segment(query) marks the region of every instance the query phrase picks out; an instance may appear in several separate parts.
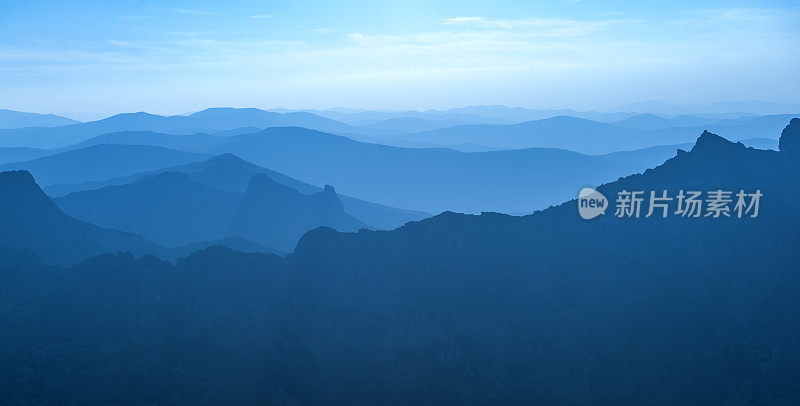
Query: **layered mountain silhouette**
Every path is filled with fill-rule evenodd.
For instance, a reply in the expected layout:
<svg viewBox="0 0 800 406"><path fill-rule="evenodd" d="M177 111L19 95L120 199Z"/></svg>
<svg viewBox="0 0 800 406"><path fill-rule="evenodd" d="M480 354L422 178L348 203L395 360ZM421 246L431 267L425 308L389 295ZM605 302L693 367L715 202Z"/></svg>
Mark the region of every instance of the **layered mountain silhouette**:
<svg viewBox="0 0 800 406"><path fill-rule="evenodd" d="M646 130L652 130L673 127L690 127L707 125L716 123L723 120L719 118L699 117L687 115L680 115L672 117L665 117L649 113L647 114L639 114L620 121L614 122L612 124L621 126Z"/></svg>
<svg viewBox="0 0 800 406"><path fill-rule="evenodd" d="M80 122L68 118L51 114L43 114L22 112L4 109L0 109L0 129L14 129L28 127L51 127L68 125L73 124L77 124Z"/></svg>
<svg viewBox="0 0 800 406"><path fill-rule="evenodd" d="M281 126L297 126L331 132L353 132L358 133L362 131L360 128L352 126L307 112L293 112L279 113L250 108L209 108L188 116L190 121L204 128L213 128L219 130L230 130L246 126L262 128Z"/></svg>
<svg viewBox="0 0 800 406"><path fill-rule="evenodd" d="M288 258L211 248L171 264L150 257L100 256L67 269L43 269L29 253L0 250L0 318L9 332L0 336L5 401L74 402L89 399L105 402L166 403L175 398L192 403L254 403L345 404L406 403L421 398L432 403L501 404L794 404L800 397L797 349L800 345L796 320L800 319L800 258L797 254L800 201L800 161L796 150L800 120L793 120L780 139L781 151L756 150L704 131L689 151L682 151L660 166L598 187L612 205L606 215L590 220L580 219L575 200L523 217L496 214L468 215L449 212L393 230L344 233L321 227L306 234ZM673 197L680 190L762 192L759 216L687 218L675 213L668 217L617 218L612 213L619 191L667 191ZM256 178L258 188L275 187Z"/></svg>
<svg viewBox="0 0 800 406"><path fill-rule="evenodd" d="M506 124L516 122L503 117L495 117L490 115L472 114L446 110L437 110L415 111L411 110L401 111L347 110L330 109L332 110L305 110L314 114L326 117L352 125L368 128L376 124L380 127L392 123L390 120L400 119L399 125L404 125L406 119L413 119L410 123L422 123L416 119L427 121L448 122L458 125L467 123L478 124ZM403 132L402 128L391 127L398 132Z"/></svg>
<svg viewBox="0 0 800 406"><path fill-rule="evenodd" d="M93 224L140 234L149 240L164 246L179 246L229 237L239 237L282 252L289 252L304 233L316 227L327 226L343 231L355 231L367 225L345 212L343 205L331 187L326 187L324 191L308 195L303 194L292 188L274 182L265 174L258 174L252 177L244 193L216 188L194 180L186 173L164 172L146 176L132 183L76 192L55 199L56 204L68 215Z"/></svg>
<svg viewBox="0 0 800 406"><path fill-rule="evenodd" d="M690 152L681 152L662 166L600 187L612 206L606 215L587 222L578 216L576 200L523 218L494 214L475 216L447 213L385 233L365 231L344 235L322 229L309 232L299 243L293 256L302 272L297 278L315 285L302 287L308 297L326 297L303 309L301 313L318 315L296 325L297 332L324 321L332 327L323 334L306 337L291 349L323 348L311 358L334 369L353 361L337 354L352 346L384 345L380 350L359 352L360 359L371 365L390 365L392 352L434 346L434 353L452 355L438 362L408 361L409 365L432 367L438 371L421 379L408 375L381 383L389 387L415 387L429 397L420 381L445 376L441 390L474 379L488 386L459 398L466 402L524 399L531 403L592 403L600 398L609 403L638 403L646 398L667 404L688 401L733 403L753 401L792 403L800 394L794 386L797 337L792 335L798 297L792 292L800 286L797 228L800 224L800 161L786 148L779 152L750 149L705 131ZM716 189L764 193L758 217L683 218L679 215L646 217L646 205L640 218L619 218L612 216L616 197L620 191L667 191L674 198L681 189L708 192ZM782 145L791 145L794 127L783 132ZM335 305L341 318L331 318L330 307ZM348 286L336 295L330 284ZM321 272L333 263L337 272ZM412 296L417 306L405 307ZM416 328L404 328L411 318Z"/></svg>
<svg viewBox="0 0 800 406"><path fill-rule="evenodd" d="M377 138L386 137L396 141L445 145L479 145L497 149L538 147L568 149L587 154L596 154L691 141L700 126L707 126L710 130L723 132L733 139L756 138L759 131L776 131L783 127L773 127L788 120L788 115L756 117L752 113L679 115L662 117L651 114L584 112L569 110L534 110L501 106L474 106L443 111L433 110L422 112L381 112L371 111L349 112L311 110L307 111L266 111L257 109L211 108L190 115L162 116L142 112L120 114L96 121L51 127L11 128L0 129L0 147L65 148L104 134L126 132L151 132L175 135L192 135L200 133L228 136L270 127L297 126L326 132ZM155 145L175 147L179 137L154 139ZM185 142L195 148L202 148L208 140L200 140ZM122 143L129 143L130 136L118 136Z"/></svg>
<svg viewBox="0 0 800 406"><path fill-rule="evenodd" d="M628 112L649 113L672 114L690 114L694 113L713 114L729 114L733 112L756 114L762 114L766 115L780 113L790 113L800 110L800 104L796 103L774 103L758 101L735 101L717 102L707 105L676 105L657 100L648 100L617 107L609 111L614 112Z"/></svg>
<svg viewBox="0 0 800 406"><path fill-rule="evenodd" d="M22 146L46 148L63 147L82 142L92 137L109 133L135 131L149 131L161 133L180 134L210 133L250 126L260 128L275 126L299 126L326 131L358 133L364 130L306 112L277 113L254 109L211 108L186 116L160 116L142 112L119 114L98 121L47 128L32 128L0 130L0 146Z"/></svg>
<svg viewBox="0 0 800 406"><path fill-rule="evenodd" d="M25 171L0 172L0 246L18 249L29 249L37 253L40 258L48 263L71 264L84 258L105 253L130 252L139 255L148 252L156 252L159 248L154 244L137 235L103 228L77 220L66 215L50 200L38 186L29 172Z"/></svg>
<svg viewBox="0 0 800 406"><path fill-rule="evenodd" d="M173 261L212 246L222 246L244 252L283 254L287 251L273 249L240 237L225 237L226 224L219 237L204 239L205 235L197 234L191 239L192 243L168 248L154 243L140 235L111 228L105 228L79 220L64 213L39 187L30 173L26 171L7 171L0 174L0 247L15 249L30 250L47 264L70 265L88 257L109 253L114 254L124 252L139 256L146 254ZM158 213L175 208L167 206L145 213L140 208L140 224L116 222L130 229L149 230L141 224L151 224L160 220L174 223L180 220L162 217L157 219ZM91 212L86 217L101 217L99 212ZM119 201L121 205L131 206L130 201ZM143 206L154 203L137 201ZM114 219L106 218L107 222L114 223ZM126 198L136 198L132 193ZM99 203L93 206L100 208Z"/></svg>
<svg viewBox="0 0 800 406"><path fill-rule="evenodd" d="M264 168L241 159L231 153L225 153L190 163L147 171L108 179L71 184L63 184L51 185L43 189L51 196L62 196L76 191L100 189L107 186L122 185L130 183L165 172L183 173L194 181L222 190L244 192L252 177L258 173L264 173L277 182L296 189L306 194L314 193L322 189L300 181L277 172Z"/></svg>
<svg viewBox="0 0 800 406"><path fill-rule="evenodd" d="M108 144L123 145L147 145L192 152L203 152L213 148L220 144L224 139L219 136L199 133L195 134L168 134L149 131L127 131L104 134L94 137L82 142L64 148L62 149L74 150L96 145Z"/></svg>
<svg viewBox="0 0 800 406"><path fill-rule="evenodd" d="M4 164L30 160L51 154L46 150L36 148L18 147L12 147L10 148L0 148L0 165Z"/></svg>
<svg viewBox="0 0 800 406"><path fill-rule="evenodd" d="M642 148L662 144L671 144L689 140L654 136L641 130L567 116L559 116L535 121L529 121L517 124L499 125L466 125L403 135L401 139L436 142L442 144L458 144L469 143L487 145L505 148L560 148L588 154L597 154L629 149Z"/></svg>
<svg viewBox="0 0 800 406"><path fill-rule="evenodd" d="M221 190L191 180L185 173L165 172L160 174L147 177L130 184L78 192L54 199L57 205L68 215L96 225L137 233L152 241L162 245L175 246L220 239L226 237L236 208L242 197L239 193Z"/></svg>
<svg viewBox="0 0 800 406"><path fill-rule="evenodd" d="M620 113L615 112L578 111L571 109L532 109L499 105L477 105L444 110L404 111L391 112L387 111L356 111L310 110L311 112L338 120L346 123L368 127L373 123L396 118L403 118L410 117L436 121L443 120L458 122L457 124L512 124L535 120L539 120L559 116L569 116L606 122L622 120L634 114L625 112Z"/></svg>
<svg viewBox="0 0 800 406"><path fill-rule="evenodd" d="M508 125L465 125L411 134L397 135L393 138L411 141L424 141L447 145L468 143L506 148L527 148L534 147L561 148L588 154L602 154L620 151L691 142L697 134L706 129L725 134L734 140L764 137L764 134L778 134L792 115L772 115L737 119L700 119L692 124L692 120L681 116L670 119L676 121L671 125L662 127L664 119L660 119L656 116L636 116L629 118L624 122L606 123L566 116L562 116Z"/></svg>
<svg viewBox="0 0 800 406"><path fill-rule="evenodd" d="M588 223L577 216L576 199L524 217L518 217L489 213L479 216L459 214L449 212L418 222L411 223L392 234L364 231L357 234L342 236L342 242L359 244L359 239L386 238L398 242L393 236L402 236L410 242L426 244L431 240L415 234L444 229L445 224L463 223L478 227L496 221L498 226L520 227L520 231L535 226L540 222L559 222L564 229L564 238L591 238L591 235L570 235L577 230L568 228L573 226L600 234L604 230L610 236L620 224L629 225L640 230L652 227L656 230L684 223L687 230L699 231L704 236L711 231L700 231L704 228L740 226L749 229L755 223L763 231L773 230L777 232L790 228L789 224L778 225L785 221L795 222L800 219L791 212L800 201L793 198L800 193L794 185L800 182L795 176L800 166L792 146L800 137L800 119L793 119L783 131L780 140L780 151L764 150L747 147L741 143L734 143L707 131L703 132L689 152L678 150L677 155L655 168L597 187L602 192L613 200L621 190L665 190L677 193L678 189L706 191L716 189L753 191L760 188L765 196L774 195L774 199L764 198L761 218L742 223L735 219L698 219L698 221L642 219L638 228L633 220L626 222L608 214ZM307 236L303 240L310 240L317 234L330 238L330 233L320 230ZM597 244L620 244L611 238L597 238ZM523 243L515 238L503 238L501 243ZM506 231L499 227L490 233L505 235ZM663 239L658 233L650 233L653 240ZM334 249L330 252L347 252L347 249ZM768 215L763 207L774 210ZM459 233L465 230L458 228L451 231ZM405 250L402 245L397 247L398 252ZM547 235L562 235L561 231ZM798 237L791 237L790 242Z"/></svg>
<svg viewBox="0 0 800 406"><path fill-rule="evenodd" d="M226 137L236 135L247 134L257 132L261 130L262 128L251 126L247 126L243 127L240 127L228 130L218 131L213 133L214 136L221 137Z"/></svg>
<svg viewBox="0 0 800 406"><path fill-rule="evenodd" d="M638 163L620 162L558 149L532 149L468 153L445 149L402 148L359 142L345 137L294 127L267 129L258 133L229 137L214 153L232 153L242 158L312 184L333 183L343 194L386 205L434 213L449 210L464 212L495 211L509 213L528 213L571 198L582 186L615 179L622 175L647 169Z"/></svg>
<svg viewBox="0 0 800 406"><path fill-rule="evenodd" d="M462 125L483 123L488 120L482 120L476 117L472 118L467 117L434 119L415 117L398 117L376 122L369 122L362 124L364 128L395 132L396 133L412 133Z"/></svg>
<svg viewBox="0 0 800 406"><path fill-rule="evenodd" d="M365 227L364 223L345 212L343 205L332 187L326 185L323 191L309 195L305 195L292 188L274 182L266 174L256 174L249 184L231 225L229 234L242 237L269 246L284 250L291 251L296 243L305 232L318 227L323 226L343 231L353 232Z"/></svg>
<svg viewBox="0 0 800 406"><path fill-rule="evenodd" d="M0 171L19 170L27 170L43 185L74 183L102 180L196 161L207 157L207 155L185 152L159 147L143 145L108 145L104 144L68 151L31 160L0 165Z"/></svg>
<svg viewBox="0 0 800 406"><path fill-rule="evenodd" d="M95 181L71 184L52 185L44 189L50 196L63 196L76 191L100 189L107 186L124 185L165 172L184 173L193 181L224 191L244 192L253 176L260 173L266 174L275 182L287 186L307 195L319 192L323 189L297 180L280 173L258 166L243 160L232 154L221 154L210 159L177 166L100 181ZM379 229L392 229L400 226L409 221L419 220L429 216L427 213L400 209L373 203L343 195L338 195L346 211L370 226Z"/></svg>

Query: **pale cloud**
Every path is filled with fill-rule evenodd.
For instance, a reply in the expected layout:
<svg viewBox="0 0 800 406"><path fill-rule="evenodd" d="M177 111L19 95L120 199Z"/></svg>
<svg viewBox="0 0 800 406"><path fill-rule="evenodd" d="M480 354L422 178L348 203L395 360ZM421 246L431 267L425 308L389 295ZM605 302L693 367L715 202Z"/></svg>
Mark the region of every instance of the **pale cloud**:
<svg viewBox="0 0 800 406"><path fill-rule="evenodd" d="M482 17L456 17L454 18L448 18L443 20L442 23L447 24L458 24L476 22L482 22L486 21L486 19Z"/></svg>
<svg viewBox="0 0 800 406"><path fill-rule="evenodd" d="M251 18L256 19L268 19L273 17L273 15L269 14L261 14L259 15L255 15L251 16Z"/></svg>
<svg viewBox="0 0 800 406"><path fill-rule="evenodd" d="M559 18L535 18L513 19L496 19L472 16L474 17L457 17L444 19L440 22L445 25L484 29L523 31L541 36L564 37L584 35L596 31L608 28L614 25L634 22L638 20L624 20L620 19L614 20L587 21Z"/></svg>
<svg viewBox="0 0 800 406"><path fill-rule="evenodd" d="M181 8L167 7L150 7L147 9L154 10L159 10L172 12L177 13L190 15L205 16L210 16L217 15L217 13L204 11L200 10Z"/></svg>

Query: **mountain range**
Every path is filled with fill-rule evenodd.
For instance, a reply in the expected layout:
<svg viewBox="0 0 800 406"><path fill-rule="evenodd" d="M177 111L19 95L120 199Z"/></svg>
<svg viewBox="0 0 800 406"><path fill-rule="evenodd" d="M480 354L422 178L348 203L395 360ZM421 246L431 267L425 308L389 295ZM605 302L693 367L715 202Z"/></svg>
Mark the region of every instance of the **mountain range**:
<svg viewBox="0 0 800 406"><path fill-rule="evenodd" d="M576 199L523 217L490 213L471 215L448 212L392 230L345 233L322 227L305 234L291 255L244 254L214 246L171 264L148 256L108 255L92 258L69 268L43 268L29 252L0 250L0 321L8 331L0 336L0 376L7 402L78 403L90 399L108 403L168 403L172 398L194 403L343 404L408 403L421 398L437 404L793 404L800 400L797 322L800 317L800 257L797 252L800 202L800 120L794 120L782 132L779 151L756 150L704 131L689 151L682 150L658 167L596 187L613 205L628 191L664 191L674 199L680 190L760 192L759 215L705 216L707 205L697 219L676 213L678 202L671 200L667 216L617 217L612 210L590 221L580 218Z"/></svg>
<svg viewBox="0 0 800 406"><path fill-rule="evenodd" d="M51 152L43 149L23 147L12 147L6 148L0 147L0 165L4 164L30 160L52 154Z"/></svg>
<svg viewBox="0 0 800 406"><path fill-rule="evenodd" d="M173 125L172 130L189 121L198 125L237 128L223 131L225 135L159 133L151 131L125 131L98 135L75 144L48 151L12 148L6 151L10 160L18 161L28 156L41 158L27 162L0 164L2 170L29 169L47 191L91 189L85 182L104 182L201 160L212 155L233 153L261 166L314 185L333 184L345 195L387 206L407 208L420 212L436 213L446 210L475 213L487 210L521 215L573 197L575 190L655 166L687 143L692 136L706 129L746 143L779 130L789 117L785 115L732 119L689 117L632 116L627 123L610 124L571 117L559 117L508 125L483 124L451 127L418 133L377 136L350 135L350 139L329 133L274 127L252 133L257 127L240 127L241 122L225 124L225 118L262 117L261 112L286 117L294 113L265 112L255 109L210 109L188 116L125 118L144 126L151 122L158 126ZM388 212L377 205L356 210L347 197L342 197L346 210L371 226L382 229L397 227L415 216L384 217ZM251 171L238 180L240 192L256 171ZM703 127L658 127L695 123L708 120ZM547 148L553 146L594 154L590 156ZM471 152L465 153L431 146L448 145ZM756 144L774 149L772 140ZM402 144L402 148L375 143ZM313 193L290 184L305 194Z"/></svg>
<svg viewBox="0 0 800 406"><path fill-rule="evenodd" d="M282 252L290 252L303 233L317 227L326 226L343 231L356 231L366 225L345 212L343 205L331 187L326 187L324 191L309 195L305 195L290 187L275 183L264 173L254 175L244 193L219 189L194 181L185 173L163 172L156 175L146 176L132 183L76 192L54 199L55 203L69 216L100 226L139 234L160 245L173 247L233 237L242 238Z"/></svg>
<svg viewBox="0 0 800 406"><path fill-rule="evenodd" d="M318 227L328 227L336 230L354 232L367 227L364 223L346 212L342 203L331 186L326 185L323 191L309 195L305 195L290 187L274 182L265 174L256 174L250 181L234 215L228 234L238 236L286 251L293 250L298 240L308 231Z"/></svg>
<svg viewBox="0 0 800 406"><path fill-rule="evenodd" d="M689 115L680 115L672 117L666 117L648 113L644 114L638 114L620 121L610 123L619 126L641 129L644 130L653 130L674 127L693 127L714 124L726 119L693 116Z"/></svg>
<svg viewBox="0 0 800 406"><path fill-rule="evenodd" d="M0 130L0 145L7 147L19 146L49 148L58 148L82 142L92 137L115 132L138 131L148 131L175 134L211 133L251 126L260 128L293 125L326 131L360 133L362 129L304 112L278 113L255 109L212 108L185 116L160 116L142 112L119 114L97 121L47 128L25 128Z"/></svg>
<svg viewBox="0 0 800 406"><path fill-rule="evenodd" d="M762 117L752 113L725 113L715 114L686 112L678 114L580 112L572 110L536 110L498 106L475 106L449 110L407 111L400 112L319 110L297 111L281 109L270 111L251 108L212 108L188 115L162 116L142 112L119 114L97 121L47 128L43 127L0 129L0 147L32 147L49 149L72 148L103 143L127 142L134 139L148 139L147 132L175 135L164 139L151 133L149 138L155 145L199 151L215 143L213 138L252 133L267 127L295 126L384 143L381 139L416 144L420 146L443 146L476 145L496 149L539 147L561 148L594 154L691 141L699 126L720 132L727 131L735 139L762 137L764 131L780 131L779 123L787 121L788 115L777 115L767 122L749 121ZM609 137L608 146L598 141ZM130 132L143 134L123 134Z"/></svg>
<svg viewBox="0 0 800 406"><path fill-rule="evenodd" d="M684 115L708 119L732 119L762 115L797 113L800 109L800 103L771 103L755 101L731 102L720 102L708 105L676 105L652 100L634 103L606 110L584 111L572 109L539 109L493 105L479 105L441 110L407 111L384 111L339 109L317 110L302 110L352 125L366 127L389 120L411 118L449 122L453 125L470 124L511 124L545 119L560 116L569 116L603 122L617 122L638 114L656 114L671 118ZM271 111L286 113L298 110L276 109Z"/></svg>
<svg viewBox="0 0 800 406"><path fill-rule="evenodd" d="M70 264L94 255L124 251L139 255L145 253L158 251L158 246L137 235L103 228L79 221L64 214L41 190L36 184L31 174L25 171L0 172L0 245L12 248L34 250L41 259L51 263Z"/></svg>
<svg viewBox="0 0 800 406"><path fill-rule="evenodd" d="M309 185L334 185L346 196L357 197L361 202L342 197L347 211L375 228L394 228L408 221L424 218L426 213L454 210L467 212L496 211L510 213L527 213L573 196L576 188L616 178L627 173L641 171L660 162L640 160L618 161L555 149L533 149L468 153L447 149L401 148L354 141L346 137L294 127L277 127L254 133L219 138L211 150L200 149L214 155L231 153L261 166L230 162L220 171L232 171L230 176L222 174L209 176L222 176L210 186L243 192L250 177L259 172L269 173L276 181L307 194L322 190ZM93 145L91 141L67 151L27 161L0 165L0 170L29 170L48 192L56 196L79 190L93 189L108 185L129 183L147 174L160 171L185 172L193 169L175 167L207 160L212 155L194 153L147 145ZM153 143L197 150L197 142L182 146L180 139L187 136L137 132L111 133L96 142L109 141L137 144ZM390 207L408 208L418 213L406 212ZM202 136L198 142L204 142L213 136ZM232 182L228 187L219 184Z"/></svg>
<svg viewBox="0 0 800 406"><path fill-rule="evenodd" d="M771 134L777 134L793 115L776 115L774 116L761 116L736 120L726 119L705 120L700 118L680 117L666 119L655 116L635 116L617 123L605 123L572 117L563 116L508 125L468 125L452 127L411 134L392 135L393 139L419 142L423 141L437 143L441 145L458 144L475 144L504 149L534 148L561 148L588 154L604 154L614 152L690 142L696 134L706 129L724 134L735 141L752 138L764 138ZM676 126L664 127L664 120L675 120ZM689 126L681 125L697 122L704 124Z"/></svg>
<svg viewBox="0 0 800 406"><path fill-rule="evenodd" d="M153 255L165 260L173 260L212 246L222 246L241 251L277 254L283 254L287 252L270 248L239 237L228 237L203 240L204 236L196 235L191 239L192 243L168 248L154 243L138 234L102 227L79 220L64 213L39 187L30 173L26 171L6 171L0 173L0 247L30 250L47 264L71 265L86 258L107 253L113 254L123 252L139 255ZM145 213L138 220L145 223L153 224L153 213Z"/></svg>
<svg viewBox="0 0 800 406"><path fill-rule="evenodd" d="M360 142L344 137L295 127L267 129L258 133L229 137L212 153L232 153L244 159L312 184L334 184L341 193L373 202L432 213L450 210L465 212L497 211L507 213L528 213L571 198L583 185L602 183L628 173L641 171L648 168L637 163L620 162L558 149L535 148L516 150L467 153L446 149L401 148Z"/></svg>
<svg viewBox="0 0 800 406"><path fill-rule="evenodd" d="M228 236L228 231L234 212L242 197L239 193L220 190L192 181L186 174L166 172L125 185L111 186L96 190L79 191L53 200L68 215L102 227L117 229L139 234L156 243L167 246L178 246L203 241L217 240Z"/></svg>
<svg viewBox="0 0 800 406"><path fill-rule="evenodd" d="M760 115L769 115L793 113L800 111L800 103L775 103L759 101L731 101L717 102L706 105L678 105L656 100L648 100L617 107L608 111L613 112L628 112L670 114L719 114L746 113Z"/></svg>
<svg viewBox="0 0 800 406"><path fill-rule="evenodd" d="M26 127L52 127L76 124L81 122L64 117L51 114L43 114L22 112L5 109L0 109L0 129L14 129Z"/></svg>
<svg viewBox="0 0 800 406"><path fill-rule="evenodd" d="M32 160L0 165L0 171L27 170L43 185L75 183L101 180L198 161L208 157L208 155L199 154L146 145L111 145L105 144L91 146L37 158Z"/></svg>
<svg viewBox="0 0 800 406"><path fill-rule="evenodd" d="M49 195L57 198L74 192L101 189L110 186L125 185L147 178L151 178L165 172L186 174L192 181L223 191L244 193L250 181L256 174L263 173L275 182L296 190L303 194L310 195L323 191L323 189L297 180L278 172L245 161L232 154L222 154L211 158L176 166L167 167L99 181L91 181L73 184L57 184L43 187ZM400 209L369 202L344 195L339 195L346 211L373 228L380 229L392 229L400 226L409 221L418 220L429 216L427 213Z"/></svg>

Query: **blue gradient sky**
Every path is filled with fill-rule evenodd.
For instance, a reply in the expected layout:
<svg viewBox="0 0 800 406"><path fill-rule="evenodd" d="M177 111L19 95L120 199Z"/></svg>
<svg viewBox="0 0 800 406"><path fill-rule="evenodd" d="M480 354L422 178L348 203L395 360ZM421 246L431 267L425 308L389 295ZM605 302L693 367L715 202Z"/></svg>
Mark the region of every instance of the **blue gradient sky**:
<svg viewBox="0 0 800 406"><path fill-rule="evenodd" d="M649 98L675 103L707 103L724 100L754 100L797 103L800 92L800 7L797 2L742 1L461 1L326 2L160 1L3 1L0 11L0 107L39 112L78 112L109 113L144 110L157 113L183 113L210 106L240 106L302 108L443 108L477 104L500 104L538 108L602 109Z"/></svg>

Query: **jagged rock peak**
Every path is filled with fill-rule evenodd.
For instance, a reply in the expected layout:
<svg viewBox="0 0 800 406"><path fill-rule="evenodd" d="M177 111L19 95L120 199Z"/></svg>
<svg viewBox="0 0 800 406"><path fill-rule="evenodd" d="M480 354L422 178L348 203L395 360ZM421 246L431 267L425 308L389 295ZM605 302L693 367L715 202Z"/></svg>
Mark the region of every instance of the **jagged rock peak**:
<svg viewBox="0 0 800 406"><path fill-rule="evenodd" d="M792 118L787 126L783 130L779 142L779 149L781 152L795 155L800 155L800 119L796 118Z"/></svg>
<svg viewBox="0 0 800 406"><path fill-rule="evenodd" d="M718 135L712 133L704 129L704 132L700 135L691 151L692 152L698 152L715 151L726 150L739 147L744 148L743 145L734 143Z"/></svg>

